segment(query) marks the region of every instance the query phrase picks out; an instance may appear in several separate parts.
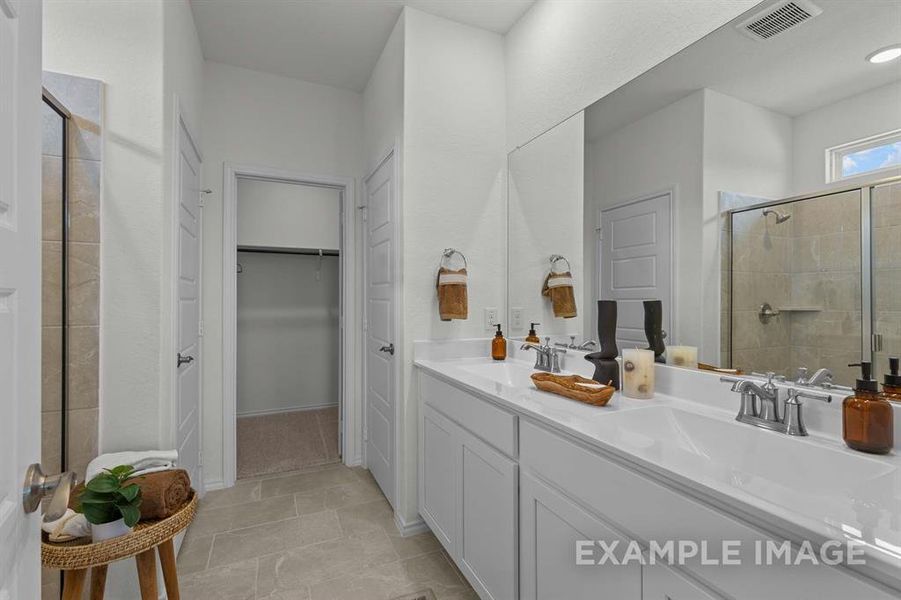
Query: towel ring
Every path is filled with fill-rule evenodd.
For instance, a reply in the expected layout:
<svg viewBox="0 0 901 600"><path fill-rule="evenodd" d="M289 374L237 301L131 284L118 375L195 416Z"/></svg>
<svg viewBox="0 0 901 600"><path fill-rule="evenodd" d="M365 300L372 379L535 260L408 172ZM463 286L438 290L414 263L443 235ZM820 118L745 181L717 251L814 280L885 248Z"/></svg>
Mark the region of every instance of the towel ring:
<svg viewBox="0 0 901 600"><path fill-rule="evenodd" d="M561 273L558 271L556 271L556 263L562 261L566 263L568 272L572 272L572 269L570 263L564 256L558 254L554 254L549 257L549 261L551 266L551 271L555 273Z"/></svg>
<svg viewBox="0 0 901 600"><path fill-rule="evenodd" d="M449 260L454 254L459 255L462 259L464 263L464 269L468 269L468 264L465 255L461 252L453 248L448 248L443 251L441 266L447 267L446 262L449 262Z"/></svg>

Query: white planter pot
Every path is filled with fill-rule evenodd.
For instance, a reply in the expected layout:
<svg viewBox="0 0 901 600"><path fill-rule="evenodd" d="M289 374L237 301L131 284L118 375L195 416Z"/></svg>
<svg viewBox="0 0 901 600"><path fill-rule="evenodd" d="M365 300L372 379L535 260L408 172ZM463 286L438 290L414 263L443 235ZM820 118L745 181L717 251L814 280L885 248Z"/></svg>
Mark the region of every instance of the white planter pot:
<svg viewBox="0 0 901 600"><path fill-rule="evenodd" d="M124 519L102 524L91 524L92 538L94 542L102 541L122 536L132 532L133 528L126 526Z"/></svg>

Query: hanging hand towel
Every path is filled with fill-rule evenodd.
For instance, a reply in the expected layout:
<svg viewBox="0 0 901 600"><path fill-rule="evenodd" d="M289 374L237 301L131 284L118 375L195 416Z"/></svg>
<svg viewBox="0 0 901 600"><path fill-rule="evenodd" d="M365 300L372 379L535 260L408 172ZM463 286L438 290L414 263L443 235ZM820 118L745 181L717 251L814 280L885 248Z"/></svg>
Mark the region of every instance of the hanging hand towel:
<svg viewBox="0 0 901 600"><path fill-rule="evenodd" d="M437 289L440 319L445 322L454 319L467 320L468 313L467 269L454 270L441 266L438 271L437 284Z"/></svg>
<svg viewBox="0 0 901 600"><path fill-rule="evenodd" d="M547 276L543 284L542 294L550 298L553 308L554 316L558 318L572 318L577 316L577 312L574 294L572 274L568 271L559 273L551 271Z"/></svg>

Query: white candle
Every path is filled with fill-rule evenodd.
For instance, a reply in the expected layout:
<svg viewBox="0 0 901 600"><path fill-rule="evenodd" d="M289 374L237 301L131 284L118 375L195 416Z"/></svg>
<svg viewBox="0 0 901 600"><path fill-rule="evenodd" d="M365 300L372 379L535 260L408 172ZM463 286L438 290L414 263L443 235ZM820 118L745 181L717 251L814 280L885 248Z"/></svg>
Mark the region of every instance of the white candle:
<svg viewBox="0 0 901 600"><path fill-rule="evenodd" d="M646 399L652 398L654 394L655 375L654 370L655 356L653 351L642 349L623 349L623 383L622 387L624 395L631 398Z"/></svg>
<svg viewBox="0 0 901 600"><path fill-rule="evenodd" d="M666 354L667 364L675 366L697 369L698 365L698 348L691 346L670 346L666 348Z"/></svg>

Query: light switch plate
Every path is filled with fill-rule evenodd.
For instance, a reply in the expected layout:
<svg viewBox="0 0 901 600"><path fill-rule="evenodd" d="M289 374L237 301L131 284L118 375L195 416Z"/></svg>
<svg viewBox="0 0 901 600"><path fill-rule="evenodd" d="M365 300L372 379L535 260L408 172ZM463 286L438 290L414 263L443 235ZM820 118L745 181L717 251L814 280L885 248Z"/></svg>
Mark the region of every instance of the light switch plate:
<svg viewBox="0 0 901 600"><path fill-rule="evenodd" d="M484 309L484 316L485 330L489 331L493 330L498 322L498 309L489 307Z"/></svg>
<svg viewBox="0 0 901 600"><path fill-rule="evenodd" d="M521 307L515 307L511 309L511 326L510 324L511 331L520 331L524 329L524 309Z"/></svg>

